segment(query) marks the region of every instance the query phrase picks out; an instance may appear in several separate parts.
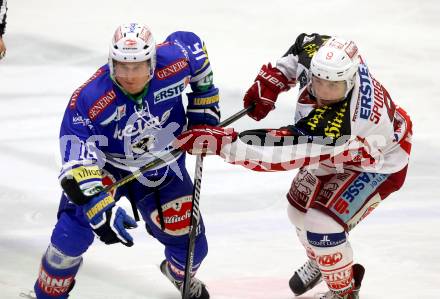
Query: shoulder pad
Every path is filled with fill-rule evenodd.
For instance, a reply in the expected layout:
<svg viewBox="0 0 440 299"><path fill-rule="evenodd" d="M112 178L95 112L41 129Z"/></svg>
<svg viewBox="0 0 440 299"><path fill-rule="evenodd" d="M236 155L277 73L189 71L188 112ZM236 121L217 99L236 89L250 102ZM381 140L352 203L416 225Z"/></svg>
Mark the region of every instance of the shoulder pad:
<svg viewBox="0 0 440 299"><path fill-rule="evenodd" d="M85 88L86 89L93 82L98 78L103 76L107 71L108 73L108 66L106 65L97 70L91 77L78 88L74 91L71 97L69 104L69 108L73 110L74 109L75 109L79 98Z"/></svg>
<svg viewBox="0 0 440 299"><path fill-rule="evenodd" d="M157 52L157 64L156 68L155 75L158 79L163 80L175 75L188 67L188 59L181 50L176 44L167 42L167 43L162 45L158 47Z"/></svg>

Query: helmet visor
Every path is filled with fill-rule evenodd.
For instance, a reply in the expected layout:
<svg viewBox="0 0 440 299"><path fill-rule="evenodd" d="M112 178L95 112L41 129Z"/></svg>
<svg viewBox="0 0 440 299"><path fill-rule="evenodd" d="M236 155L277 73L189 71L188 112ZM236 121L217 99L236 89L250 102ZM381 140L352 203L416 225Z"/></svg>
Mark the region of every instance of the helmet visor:
<svg viewBox="0 0 440 299"><path fill-rule="evenodd" d="M330 104L338 102L344 99L347 90L347 86L346 81L331 81L319 78L313 75L312 74L311 87L315 97L321 100L327 104Z"/></svg>
<svg viewBox="0 0 440 299"><path fill-rule="evenodd" d="M114 73L115 78L145 78L150 77L151 65L151 60L144 61L138 62L120 62L113 59Z"/></svg>

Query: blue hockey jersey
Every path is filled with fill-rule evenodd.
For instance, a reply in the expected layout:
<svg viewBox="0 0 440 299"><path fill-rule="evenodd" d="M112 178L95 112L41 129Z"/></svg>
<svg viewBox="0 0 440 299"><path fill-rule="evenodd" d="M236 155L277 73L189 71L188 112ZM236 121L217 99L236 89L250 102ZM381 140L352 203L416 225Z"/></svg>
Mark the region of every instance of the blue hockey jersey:
<svg viewBox="0 0 440 299"><path fill-rule="evenodd" d="M212 71L204 42L192 32L176 32L167 37L164 43L157 45L157 61L154 75L148 84L148 88L140 101L136 102L113 81L107 64L98 69L95 74L73 93L63 118L60 134L60 145L63 162L62 173L79 164L85 165L96 164L102 169L109 164L118 169L133 171L149 162L162 153L171 149L171 144L175 137L185 129L188 120L189 124L207 124L216 125L219 121L220 116L218 103L219 99L218 90L212 83ZM176 159L157 169L147 172L145 176L161 175L174 166L184 167L184 153ZM188 105L186 111L182 99L182 95L189 84L193 92L187 93Z"/></svg>

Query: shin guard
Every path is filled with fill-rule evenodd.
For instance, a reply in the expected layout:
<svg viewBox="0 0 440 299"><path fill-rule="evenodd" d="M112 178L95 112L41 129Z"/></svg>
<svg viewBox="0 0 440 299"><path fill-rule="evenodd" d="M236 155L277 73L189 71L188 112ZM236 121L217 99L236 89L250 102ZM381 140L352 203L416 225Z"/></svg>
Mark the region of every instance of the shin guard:
<svg viewBox="0 0 440 299"><path fill-rule="evenodd" d="M42 259L41 267L40 268L38 278L34 286L35 293L38 299L64 299L68 298L68 294L73 288L75 281L75 276L78 271L82 261L82 257L73 257L67 256L51 245L50 245Z"/></svg>

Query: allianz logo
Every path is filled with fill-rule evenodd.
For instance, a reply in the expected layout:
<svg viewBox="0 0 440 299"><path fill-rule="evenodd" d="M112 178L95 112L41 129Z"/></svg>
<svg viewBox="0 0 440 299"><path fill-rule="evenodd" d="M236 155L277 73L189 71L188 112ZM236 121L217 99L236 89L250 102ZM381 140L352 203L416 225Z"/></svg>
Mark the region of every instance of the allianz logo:
<svg viewBox="0 0 440 299"><path fill-rule="evenodd" d="M149 115L145 117L137 118L134 122L130 123L132 118L131 116L128 122L123 129L119 129L119 122L116 126L113 138L123 141L124 137L134 137L143 133L145 130L153 128L160 128L163 126L170 116L172 108L163 113L161 116L155 116ZM136 115L131 115L134 116Z"/></svg>

